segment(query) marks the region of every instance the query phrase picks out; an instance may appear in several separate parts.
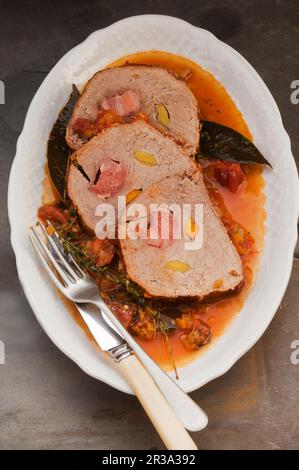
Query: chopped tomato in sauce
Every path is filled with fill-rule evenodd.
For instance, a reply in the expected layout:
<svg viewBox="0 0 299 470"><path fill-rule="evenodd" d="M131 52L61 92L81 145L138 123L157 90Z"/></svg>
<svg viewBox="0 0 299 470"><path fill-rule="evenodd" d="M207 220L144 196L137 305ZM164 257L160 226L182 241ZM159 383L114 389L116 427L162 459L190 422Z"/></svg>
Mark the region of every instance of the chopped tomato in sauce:
<svg viewBox="0 0 299 470"><path fill-rule="evenodd" d="M245 175L239 163L233 163L225 161L218 161L213 164L214 168L214 175L217 181L223 186L228 188L233 193L237 192L240 186L245 179Z"/></svg>
<svg viewBox="0 0 299 470"><path fill-rule="evenodd" d="M136 335L142 339L150 340L154 337L156 329L155 330L155 325L153 320L154 319L143 313L142 314L138 320L131 325L131 329Z"/></svg>
<svg viewBox="0 0 299 470"><path fill-rule="evenodd" d="M202 320L198 318L192 320L192 330L187 334L181 335L181 339L184 344L187 348L192 350L200 348L202 345L206 344L210 340L211 334L211 327L207 323Z"/></svg>
<svg viewBox="0 0 299 470"><path fill-rule="evenodd" d="M132 308L131 309L128 305L124 305L115 302L110 304L110 307L112 311L118 318L126 329L129 329L131 323L134 316L134 312Z"/></svg>
<svg viewBox="0 0 299 470"><path fill-rule="evenodd" d="M99 133L104 129L123 122L122 118L116 114L112 111L99 110L96 120L93 120L85 118L77 118L73 125L73 131L79 134L80 137L86 139L90 139Z"/></svg>
<svg viewBox="0 0 299 470"><path fill-rule="evenodd" d="M96 265L99 266L103 266L107 265L111 263L114 257L115 253L115 248L113 244L107 239L102 240L98 239L96 239L92 241L88 241L86 244L88 251L90 251L92 255L96 256Z"/></svg>
<svg viewBox="0 0 299 470"><path fill-rule="evenodd" d="M46 223L48 219L51 222L56 222L62 224L64 224L68 222L69 218L67 211L61 209L54 205L47 204L40 207L37 214L39 219L44 223Z"/></svg>

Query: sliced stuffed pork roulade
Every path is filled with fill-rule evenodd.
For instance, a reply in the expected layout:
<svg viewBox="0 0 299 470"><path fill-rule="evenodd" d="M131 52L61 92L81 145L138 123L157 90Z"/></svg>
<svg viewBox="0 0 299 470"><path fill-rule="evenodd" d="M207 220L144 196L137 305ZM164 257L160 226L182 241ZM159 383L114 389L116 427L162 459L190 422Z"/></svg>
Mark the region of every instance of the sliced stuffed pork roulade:
<svg viewBox="0 0 299 470"><path fill-rule="evenodd" d="M98 134L102 129L117 124L139 119L147 121L162 132L171 136L191 154L196 151L199 143L199 123L197 101L185 82L165 69L155 66L129 65L107 69L96 73L87 84L76 105L68 125L66 139L72 149L77 150L91 138Z"/></svg>
<svg viewBox="0 0 299 470"><path fill-rule="evenodd" d="M101 203L110 203L116 210L118 206L118 196L125 196L127 201L133 200L152 183L166 176L185 171L191 175L196 169L196 164L171 137L164 135L153 127L141 120L136 122L106 129L80 149L73 154L68 177L68 193L85 226L94 231L98 219L95 214L97 206Z"/></svg>
<svg viewBox="0 0 299 470"><path fill-rule="evenodd" d="M147 237L143 235L136 239L128 238L120 240L121 251L128 276L151 296L160 298L175 299L187 297L201 300L218 295L234 292L242 287L244 278L241 259L235 247L231 241L221 221L215 212L204 184L201 171L197 171L190 176L185 173L164 178L148 187L138 198L138 202L144 205L148 210L150 224L147 229ZM161 214L167 210L165 203L169 209L167 229L169 233L162 233L162 227L159 223L159 216L152 235L150 231L151 217L156 210L155 204L162 208ZM183 217L183 208L189 205L194 209L196 204L201 204L203 209L202 216L196 223L192 210L184 222ZM182 209L181 226L181 237L177 237L175 230L171 230L180 222L176 219L172 209L174 202ZM191 248L185 244L192 241L195 245ZM196 237L203 242L197 245Z"/></svg>

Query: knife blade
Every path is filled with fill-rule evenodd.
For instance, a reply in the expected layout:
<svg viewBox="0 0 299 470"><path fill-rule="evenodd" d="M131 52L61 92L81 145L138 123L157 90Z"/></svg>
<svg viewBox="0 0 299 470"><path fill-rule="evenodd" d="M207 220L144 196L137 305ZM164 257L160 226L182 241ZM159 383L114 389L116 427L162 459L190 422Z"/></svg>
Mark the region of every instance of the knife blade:
<svg viewBox="0 0 299 470"><path fill-rule="evenodd" d="M80 303L75 303L75 304L81 315L84 321L88 327L94 338L102 350L108 352L113 349L122 345L123 344L127 344L124 339L117 331L114 326L112 328L112 323L108 324L103 318L97 307L91 304Z"/></svg>

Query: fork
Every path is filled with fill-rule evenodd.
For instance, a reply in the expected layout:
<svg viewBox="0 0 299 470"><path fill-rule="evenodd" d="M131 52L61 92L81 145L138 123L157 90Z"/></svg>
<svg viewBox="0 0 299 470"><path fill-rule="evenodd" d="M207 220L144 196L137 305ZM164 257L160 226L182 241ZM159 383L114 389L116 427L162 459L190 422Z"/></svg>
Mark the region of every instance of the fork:
<svg viewBox="0 0 299 470"><path fill-rule="evenodd" d="M56 232L49 234L46 228L39 221L36 226L30 228L30 239L40 259L52 281L65 296L76 303L92 303L102 312L103 319L109 322L130 346L144 366L143 367L134 354L130 358L130 363L128 367L128 350L122 359L117 364L134 390L155 426L158 422L159 427L165 427L160 418L161 411L157 407L156 403L149 403L149 396L145 404L144 389L138 382L138 376L142 377L150 387L151 383L158 394L162 392L161 398L165 397L169 401L163 404L164 413L173 424L173 430L181 427L180 420L188 430L195 431L203 429L207 423L207 417L201 409L145 352L132 337L114 315L101 297L97 286L89 274L85 273L70 254L65 252ZM184 429L185 434L179 433L181 440L194 443ZM166 422L166 426L169 433L170 426ZM195 449L192 446L186 448ZM162 431L165 435L166 429Z"/></svg>

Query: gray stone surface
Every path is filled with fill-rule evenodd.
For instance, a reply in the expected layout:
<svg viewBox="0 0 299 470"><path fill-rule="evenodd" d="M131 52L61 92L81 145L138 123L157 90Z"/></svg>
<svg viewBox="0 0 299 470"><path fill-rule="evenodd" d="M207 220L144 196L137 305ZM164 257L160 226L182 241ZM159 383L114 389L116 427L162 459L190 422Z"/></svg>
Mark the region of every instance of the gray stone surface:
<svg viewBox="0 0 299 470"><path fill-rule="evenodd" d="M269 87L280 108L285 127L290 135L295 158L299 163L298 106L290 103L290 83L299 77L299 8L297 0L219 1L147 1L142 2L132 1L46 1L8 1L0 0L0 78L6 85L6 105L0 105L0 225L1 229L0 246L1 269L0 274L0 338L6 345L6 365L0 365L0 448L67 448L130 449L160 447L160 442L134 397L126 396L87 376L75 365L57 350L38 325L24 296L18 281L13 254L9 244L9 229L6 206L6 195L9 172L15 151L16 140L21 130L28 105L41 82L59 58L93 31L124 17L145 13L162 13L180 17L194 24L208 29L240 52L253 65ZM205 431L194 436L200 448L299 448L298 388L299 366L290 364L290 342L299 338L298 321L298 306L299 260L294 265L293 277L281 309L261 341L227 374L192 395L206 410L210 418L210 425Z"/></svg>

